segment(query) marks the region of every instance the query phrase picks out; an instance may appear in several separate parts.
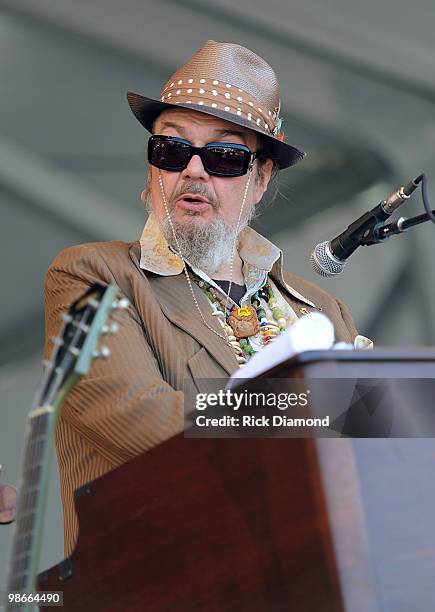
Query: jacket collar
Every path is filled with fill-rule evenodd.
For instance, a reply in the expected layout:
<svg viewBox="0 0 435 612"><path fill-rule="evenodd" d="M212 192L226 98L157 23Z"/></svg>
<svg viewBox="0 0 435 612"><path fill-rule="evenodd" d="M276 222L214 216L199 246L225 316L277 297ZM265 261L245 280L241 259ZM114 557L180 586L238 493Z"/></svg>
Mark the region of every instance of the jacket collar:
<svg viewBox="0 0 435 612"><path fill-rule="evenodd" d="M250 227L246 227L242 232L239 243L239 254L244 263L243 269L246 285L249 286L258 278L258 274L265 272L275 280L290 294L297 299L313 307L314 304L285 282L283 275L283 258L282 251L275 245ZM161 276L175 276L183 273L183 261L169 247L154 213L150 213L140 239L140 268Z"/></svg>

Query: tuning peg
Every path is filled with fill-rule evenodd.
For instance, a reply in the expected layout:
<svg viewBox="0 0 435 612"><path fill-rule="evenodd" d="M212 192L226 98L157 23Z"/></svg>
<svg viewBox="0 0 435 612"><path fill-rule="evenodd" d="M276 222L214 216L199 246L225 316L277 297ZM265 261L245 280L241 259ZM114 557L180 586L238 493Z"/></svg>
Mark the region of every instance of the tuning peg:
<svg viewBox="0 0 435 612"><path fill-rule="evenodd" d="M101 357L105 359L107 359L109 356L110 358L111 353L110 349L106 346L101 346L100 351Z"/></svg>
<svg viewBox="0 0 435 612"><path fill-rule="evenodd" d="M111 353L110 349L106 346L101 346L100 349L97 349L93 351L92 356L94 358L100 358L106 359L110 357Z"/></svg>
<svg viewBox="0 0 435 612"><path fill-rule="evenodd" d="M61 346L64 344L64 340L60 337L58 336L56 336L52 338L52 341L55 346Z"/></svg>
<svg viewBox="0 0 435 612"><path fill-rule="evenodd" d="M61 319L66 323L70 323L73 319L73 318L70 314L66 313L64 313L61 315Z"/></svg>
<svg viewBox="0 0 435 612"><path fill-rule="evenodd" d="M112 304L112 309L124 309L128 308L129 304L129 300L127 298L123 297L119 299L114 301Z"/></svg>
<svg viewBox="0 0 435 612"><path fill-rule="evenodd" d="M117 322L113 322L110 324L109 333L113 335L116 334L117 334L120 328L118 323Z"/></svg>
<svg viewBox="0 0 435 612"><path fill-rule="evenodd" d="M114 335L115 334L119 331L119 327L118 323L114 322L113 322L109 325L106 324L102 326L101 330L101 334L103 335L108 334Z"/></svg>

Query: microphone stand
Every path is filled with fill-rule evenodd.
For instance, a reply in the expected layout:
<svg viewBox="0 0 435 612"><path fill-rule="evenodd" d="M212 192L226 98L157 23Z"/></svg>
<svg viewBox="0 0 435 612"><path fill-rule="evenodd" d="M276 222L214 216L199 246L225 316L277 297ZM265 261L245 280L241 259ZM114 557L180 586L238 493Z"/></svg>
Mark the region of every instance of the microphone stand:
<svg viewBox="0 0 435 612"><path fill-rule="evenodd" d="M381 221L365 232L361 239L360 245L370 245L383 242L393 235L399 234L412 227L428 221L435 223L435 210L430 209L427 185L427 176L423 173L416 178L413 182L414 185L421 183L422 189L422 196L424 207L426 212L420 215L411 218L401 217L397 220L390 223L386 224Z"/></svg>
<svg viewBox="0 0 435 612"><path fill-rule="evenodd" d="M431 215L427 212L411 218L401 217L396 221L386 224L380 223L373 227L369 233L363 237L361 244L365 246L383 242L391 236L400 234L410 228L428 221L432 221ZM432 215L435 215L435 210L431 210Z"/></svg>

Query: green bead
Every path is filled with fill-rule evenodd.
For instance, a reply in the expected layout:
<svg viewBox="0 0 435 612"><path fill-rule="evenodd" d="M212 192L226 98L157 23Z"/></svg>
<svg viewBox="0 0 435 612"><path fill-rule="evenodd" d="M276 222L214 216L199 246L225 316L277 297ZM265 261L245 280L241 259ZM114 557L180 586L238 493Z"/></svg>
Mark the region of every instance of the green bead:
<svg viewBox="0 0 435 612"><path fill-rule="evenodd" d="M277 320L281 318L283 318L283 313L281 309L277 307L275 307L274 309L273 307L272 313L275 320Z"/></svg>

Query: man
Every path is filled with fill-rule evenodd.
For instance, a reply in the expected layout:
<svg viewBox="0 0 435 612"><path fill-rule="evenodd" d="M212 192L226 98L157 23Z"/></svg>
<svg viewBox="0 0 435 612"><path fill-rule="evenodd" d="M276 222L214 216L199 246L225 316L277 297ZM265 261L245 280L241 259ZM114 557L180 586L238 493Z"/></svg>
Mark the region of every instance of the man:
<svg viewBox="0 0 435 612"><path fill-rule="evenodd" d="M127 98L137 119L153 134L149 143L149 186L141 196L151 212L140 241L129 244L118 242L88 244L67 249L57 257L47 273L46 306L47 340L54 336L59 327L59 316L92 282L116 283L131 302L131 308L119 315L120 333L106 341L112 353L109 362L96 362L90 374L73 390L63 407L56 434L64 512L66 556L72 552L77 535L77 522L73 505L73 490L183 430L183 392L201 389L201 379L227 377L303 314L321 310L333 321L337 340L353 342L357 334L347 307L317 287L291 274L282 275L282 252L247 226L274 173L300 161L305 153L284 142L279 115L279 84L271 67L257 55L238 45L208 41L167 83L158 102L130 92Z"/></svg>

